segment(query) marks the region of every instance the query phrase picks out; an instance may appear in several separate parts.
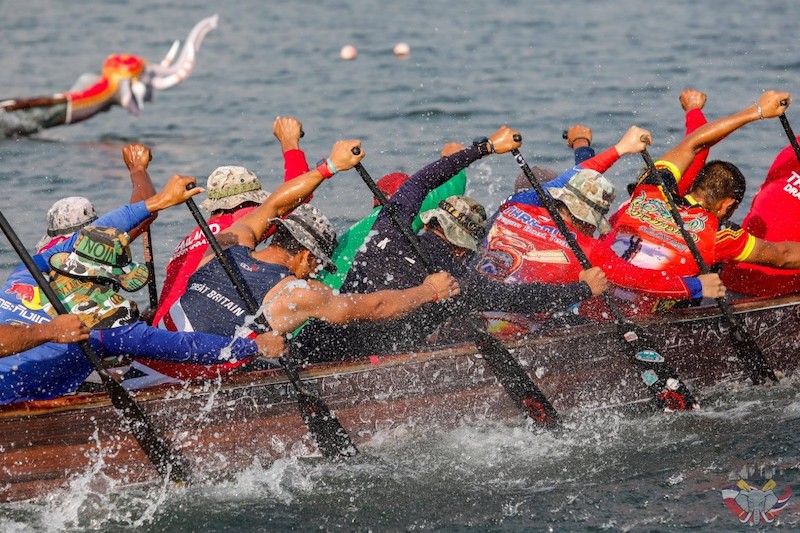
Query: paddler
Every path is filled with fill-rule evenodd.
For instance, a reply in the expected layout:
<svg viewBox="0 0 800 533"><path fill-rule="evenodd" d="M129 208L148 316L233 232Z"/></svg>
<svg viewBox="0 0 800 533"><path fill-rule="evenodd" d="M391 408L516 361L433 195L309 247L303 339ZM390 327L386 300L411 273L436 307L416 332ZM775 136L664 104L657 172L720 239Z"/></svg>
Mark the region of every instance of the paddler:
<svg viewBox="0 0 800 533"><path fill-rule="evenodd" d="M252 211L269 197L269 192L263 189L259 178L247 168L233 165L223 165L214 170L207 179L207 199L201 203L200 207L210 212L209 227L216 234L226 229L238 219ZM168 314L170 307L185 293L188 280L197 269L208 248L208 243L199 227L195 228L179 242L166 266L165 277L153 323L164 330L177 331ZM304 152L299 148L303 131L301 122L296 118L278 116L273 123L273 133L280 145L284 160L284 183L309 171ZM273 228L269 229L268 236L272 234Z"/></svg>
<svg viewBox="0 0 800 533"><path fill-rule="evenodd" d="M149 359L214 364L233 359L245 359L263 355L274 358L281 354L285 345L280 337L267 333L255 339L235 339L208 334L167 332L148 326L139 320L136 304L118 293L118 288L134 292L147 283L148 270L132 261L127 231L133 229L159 211L183 202L203 189L197 188L187 191L187 185L196 182L194 178L174 175L160 192L144 201L125 206L97 219L94 225L84 227L75 235L35 256L34 260L43 272L50 272L52 286L70 311L78 315L91 330L89 342L100 357L134 356ZM77 344L48 342L14 355L0 358L0 403L52 398L73 392L92 371L92 366ZM52 308L23 264L12 272L0 292L0 325L43 324L51 320Z"/></svg>
<svg viewBox="0 0 800 533"><path fill-rule="evenodd" d="M650 132L632 125L616 145L583 162L543 185L555 202L559 212L592 265L602 268L617 293L624 297L619 306L630 315L648 314L665 308L662 302L705 297L724 297L725 289L716 273L697 277L684 277L636 267L619 258L600 238L594 238L595 233L606 234L610 228L606 216L615 197L614 186L602 175L625 154L639 154L650 140ZM515 193L499 207L482 247L482 257L477 267L480 272L508 283L525 283L533 281L556 284L575 282L583 269L534 189ZM610 318L611 314L599 297L582 302L576 312L592 318ZM534 327L545 317L529 322Z"/></svg>
<svg viewBox="0 0 800 533"><path fill-rule="evenodd" d="M708 265L715 265L723 261L744 262L781 268L800 269L800 242L788 241L774 242L759 238L728 220L745 196L746 179L737 166L725 161L711 161L704 165L687 194L681 197L676 195L679 211L703 258ZM607 239L617 254L638 266L685 276L696 275L699 268L673 220L663 195L646 172L633 193L630 203L619 217ZM743 125L759 120L775 118L783 114L792 100L788 92L766 91L756 102L733 114L709 123L697 129L656 161L656 167L669 187L676 188L697 154L715 144Z"/></svg>
<svg viewBox="0 0 800 533"><path fill-rule="evenodd" d="M380 321L402 316L427 303L437 302L459 294L458 283L447 273L432 274L405 290L390 290L367 294L340 294L314 279L320 269L335 269L330 257L337 243L336 232L329 220L315 207L308 204L299 205L325 180L342 171L350 169L365 156L357 140L337 141L328 157L320 162L316 168L277 188L264 203L220 233L218 237L230 262L236 266L256 301L262 303L263 313L272 331L282 334L290 333L308 319L313 318L336 324L345 324L357 321ZM247 315L245 302L241 299L219 260L209 251L197 271L189 280L187 291L170 309L169 317L176 326L184 330L212 332L223 335L234 335L240 327L252 321ZM273 225L278 226L269 245L260 250L256 247L263 241L266 230ZM358 155L352 153L356 147L360 150Z"/></svg>
<svg viewBox="0 0 800 533"><path fill-rule="evenodd" d="M460 316L478 310L522 311L535 312L566 308L594 294L600 294L607 286L603 271L596 267L581 274L581 281L563 286L539 284L509 285L481 275L469 265L485 232L486 215L484 207L468 196L455 195L444 200L435 207L420 214L425 230L416 237L418 244L431 259L436 268L451 273L458 281L462 294L445 305L425 307L403 319L376 325L359 324L343 328L317 321L304 329L297 338L298 351L315 361L366 356L372 354L403 352L425 345L430 334L449 317ZM370 238L356 256L351 270L342 286L343 291L366 294L387 289L403 289L420 283L426 276L426 268L384 208L375 222ZM475 161L494 153L503 154L521 145L514 130L503 125L489 138L479 138L469 147L437 160L414 174L388 201L402 224L410 224L427 194Z"/></svg>

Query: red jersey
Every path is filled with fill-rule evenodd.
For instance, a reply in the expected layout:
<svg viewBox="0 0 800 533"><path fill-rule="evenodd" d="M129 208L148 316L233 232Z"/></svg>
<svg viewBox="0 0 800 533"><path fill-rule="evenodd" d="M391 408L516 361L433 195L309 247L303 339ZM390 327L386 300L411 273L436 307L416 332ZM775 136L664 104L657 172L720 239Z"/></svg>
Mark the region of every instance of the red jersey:
<svg viewBox="0 0 800 533"><path fill-rule="evenodd" d="M555 284L567 284L577 281L583 268L545 208L527 203L510 201L502 205L487 237L485 254L478 266L478 270L484 274L513 283L541 282ZM621 259L603 242L575 231L570 227L577 242L593 266L601 267L610 281L626 294L631 291L640 295L638 308L622 306L630 314L650 313L655 310L655 304L662 299L680 300L691 297L691 291L680 276L639 268ZM580 307L581 314L597 317L608 313L600 298L593 298L582 303ZM653 302L652 306L640 305L645 302Z"/></svg>
<svg viewBox="0 0 800 533"><path fill-rule="evenodd" d="M687 194L693 184L696 177L705 164L709 153L709 148L703 150L696 155L678 183L678 192L680 196ZM707 123L706 118L700 109L694 109L688 111L685 116L685 136L687 136L700 127ZM609 217L609 223L615 227L618 218L628 207L630 201L628 198L620 207L617 211Z"/></svg>
<svg viewBox="0 0 800 533"><path fill-rule="evenodd" d="M792 221L800 210L800 164L790 144L778 154L768 172L765 180L752 202L751 208L743 222L743 227L755 237L774 242L787 241L800 241L800 226ZM800 292L800 270L780 269L746 263L727 263L724 267L721 276L724 283L730 290L748 295L763 296L767 295L772 296Z"/></svg>
<svg viewBox="0 0 800 533"><path fill-rule="evenodd" d="M627 257L630 262L638 266L685 276L699 275L699 268L672 217L667 203L659 187L645 180L637 186L625 211L621 213L606 241L620 257ZM750 255L756 239L746 231L732 224L721 224L718 218L708 212L687 195L679 208L685 226L707 264L711 265L728 260L742 261ZM672 163L659 161L657 165L663 173L669 172L679 184L681 177Z"/></svg>

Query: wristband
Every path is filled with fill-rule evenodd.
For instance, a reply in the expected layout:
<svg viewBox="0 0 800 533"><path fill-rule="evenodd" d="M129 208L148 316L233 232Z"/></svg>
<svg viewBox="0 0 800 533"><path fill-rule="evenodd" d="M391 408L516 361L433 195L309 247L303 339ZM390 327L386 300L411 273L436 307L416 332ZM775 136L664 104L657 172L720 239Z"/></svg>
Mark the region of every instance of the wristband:
<svg viewBox="0 0 800 533"><path fill-rule="evenodd" d="M429 282L424 282L423 285L430 288L433 292L434 294L434 298L433 302L436 302L440 300L439 295L437 290L433 284Z"/></svg>
<svg viewBox="0 0 800 533"><path fill-rule="evenodd" d="M573 146L575 141L582 139L586 141L587 141L587 146L591 146L591 141L592 140L587 137L583 136L578 136L571 140L572 141L569 146L571 149Z"/></svg>
<svg viewBox="0 0 800 533"><path fill-rule="evenodd" d="M754 104L757 110L759 120L763 120L765 118L763 115L762 109L758 102L754 103Z"/></svg>
<svg viewBox="0 0 800 533"><path fill-rule="evenodd" d="M323 179L327 179L331 177L336 173L336 169L330 161L330 159L322 159L316 163L316 170L322 175Z"/></svg>

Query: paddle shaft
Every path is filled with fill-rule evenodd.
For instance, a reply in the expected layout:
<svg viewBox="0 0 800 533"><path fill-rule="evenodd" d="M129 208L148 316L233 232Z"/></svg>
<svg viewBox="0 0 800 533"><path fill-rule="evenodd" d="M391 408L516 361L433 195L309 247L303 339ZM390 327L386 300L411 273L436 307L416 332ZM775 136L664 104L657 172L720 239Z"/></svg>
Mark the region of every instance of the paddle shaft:
<svg viewBox="0 0 800 533"><path fill-rule="evenodd" d="M561 422L558 413L543 393L501 343L479 327L469 318L467 322L475 334L475 343L484 354L484 359L493 371L501 384L509 395L534 422L545 427L555 427ZM399 220L391 204L360 162L354 167L377 199L395 227L399 230L429 274L435 273L436 269L430 258L419 245L417 238L412 232L410 227ZM353 153L358 154L356 147Z"/></svg>
<svg viewBox="0 0 800 533"><path fill-rule="evenodd" d="M776 383L778 379L763 353L744 327L734 316L727 301L723 298L716 298L716 302L731 330L731 335L739 358L748 368L754 383L759 384L765 376ZM686 227L672 194L668 189L655 166L654 162L646 149L642 150L642 156L655 183L660 189L667 202L671 215L702 274L708 274L710 271L707 264L703 258L697 245Z"/></svg>
<svg viewBox="0 0 800 533"><path fill-rule="evenodd" d="M288 357L283 356L278 359L281 366L297 394L301 415L315 439L321 452L328 458L341 458L355 455L358 450L343 427L321 398L306 388L301 382L298 371ZM193 199L189 198L186 203L221 265L248 309L248 313L255 316L255 322L264 327L270 328L251 292L245 285L240 272L229 260ZM187 189L195 188L196 184L188 184Z"/></svg>
<svg viewBox="0 0 800 533"><path fill-rule="evenodd" d="M154 262L151 231L149 227L142 236L145 262L149 274L148 281L149 304L151 309L155 309L158 304L158 296Z"/></svg>
<svg viewBox="0 0 800 533"><path fill-rule="evenodd" d="M793 132L788 120L784 113L779 116L780 121L786 134L793 149L799 162L800 160L800 145L798 142L797 138Z"/></svg>
<svg viewBox="0 0 800 533"><path fill-rule="evenodd" d="M100 359L86 340L77 343L98 374L113 404L122 414L127 421L132 433L147 456L162 476L168 476L172 481L183 482L188 479L189 471L185 458L165 441L139 405L125 388L110 376ZM67 310L26 249L1 211L0 214L0 226L14 249L42 291L58 314L68 314Z"/></svg>
<svg viewBox="0 0 800 533"><path fill-rule="evenodd" d="M667 385L667 380L672 379L678 382L677 387L673 386L683 399L684 407L692 408L696 402L688 388L678 377L676 372L665 362L643 361L637 358L639 347L643 348L650 343L641 329L626 318L609 294L604 292L601 296L603 301L611 311L617 325L617 331L632 350L628 355L630 361L637 367L645 372L655 372L658 381L648 384L649 390L654 394L656 402L663 407L668 406L664 398L658 396ZM520 167L571 250L585 270L593 267L590 260L577 241L575 236L564 220L554 200L544 189L535 176L518 149L513 149L511 152ZM628 340L632 331L634 340Z"/></svg>

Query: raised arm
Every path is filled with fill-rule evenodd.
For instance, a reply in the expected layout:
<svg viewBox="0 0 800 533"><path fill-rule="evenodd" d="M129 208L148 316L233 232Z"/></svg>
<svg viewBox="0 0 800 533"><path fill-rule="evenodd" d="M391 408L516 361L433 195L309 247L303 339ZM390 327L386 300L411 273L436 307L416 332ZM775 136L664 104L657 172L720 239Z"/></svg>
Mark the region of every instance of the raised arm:
<svg viewBox="0 0 800 533"><path fill-rule="evenodd" d="M660 159L674 164L681 175L685 173L698 153L711 147L745 124L761 119L774 118L783 114L791 101L789 92L767 91L762 94L757 103L750 105L736 113L706 124L687 136L677 145L663 155Z"/></svg>
<svg viewBox="0 0 800 533"><path fill-rule="evenodd" d="M441 272L427 276L422 284L405 290L387 290L364 294L337 294L328 287L316 281L311 281L303 286L288 287L288 284L298 282L288 281L287 285L269 305L269 323L273 330L283 333L291 332L308 319L315 318L334 324L342 325L359 321L376 321L400 318L428 303L447 299L460 293L458 283L449 273ZM268 294L266 300L271 299Z"/></svg>
<svg viewBox="0 0 800 533"><path fill-rule="evenodd" d="M304 153L300 148L300 139L303 134L302 123L297 119L293 117L284 117L278 116L273 123L273 134L279 142L284 159L284 181L289 181L309 171L309 167Z"/></svg>
<svg viewBox="0 0 800 533"><path fill-rule="evenodd" d="M139 143L131 143L122 148L123 159L129 171L132 184L132 190L130 200L131 204L147 199L155 195L156 191L148 172L148 167L152 157L149 147ZM157 213L153 213L148 219L129 232L132 240L145 231L149 226L157 217Z"/></svg>
<svg viewBox="0 0 800 533"><path fill-rule="evenodd" d="M595 156L595 150L591 147L592 139L592 132L590 127L582 124L577 124L570 127L566 133L565 139L569 148L573 150L576 166Z"/></svg>
<svg viewBox="0 0 800 533"><path fill-rule="evenodd" d="M581 163L580 167L594 170L601 173L605 172L624 155L639 153L653 140L649 131L636 126L631 126L620 139L615 146L611 147L603 152Z"/></svg>
<svg viewBox="0 0 800 533"><path fill-rule="evenodd" d="M410 223L420 210L423 201L430 192L440 186L475 161L492 153L502 154L520 146L521 142L513 139L518 132L506 126L502 126L489 137L489 141L480 147L472 146L442 157L424 167L411 176L390 199L390 203L398 207L398 217L402 223Z"/></svg>
<svg viewBox="0 0 800 533"><path fill-rule="evenodd" d="M680 102L682 107L685 112L685 135L687 136L708 122L705 117L702 110L707 100L707 95L704 93L695 89L686 88L682 91L680 97ZM707 148L698 153L680 181L678 187L679 195L684 196L691 188L694 180L699 172L705 164L709 154L709 149Z"/></svg>
<svg viewBox="0 0 800 533"><path fill-rule="evenodd" d="M289 212L302 203L322 182L330 172L323 168L325 164L290 181L284 183L274 191L264 203L240 219L220 234L218 238L227 245L238 244L253 248L260 242L260 238L271 224L270 219L281 216ZM329 158L337 172L352 169L365 155L359 140L341 140L334 145ZM359 148L360 153L356 155L352 153L354 148Z"/></svg>

